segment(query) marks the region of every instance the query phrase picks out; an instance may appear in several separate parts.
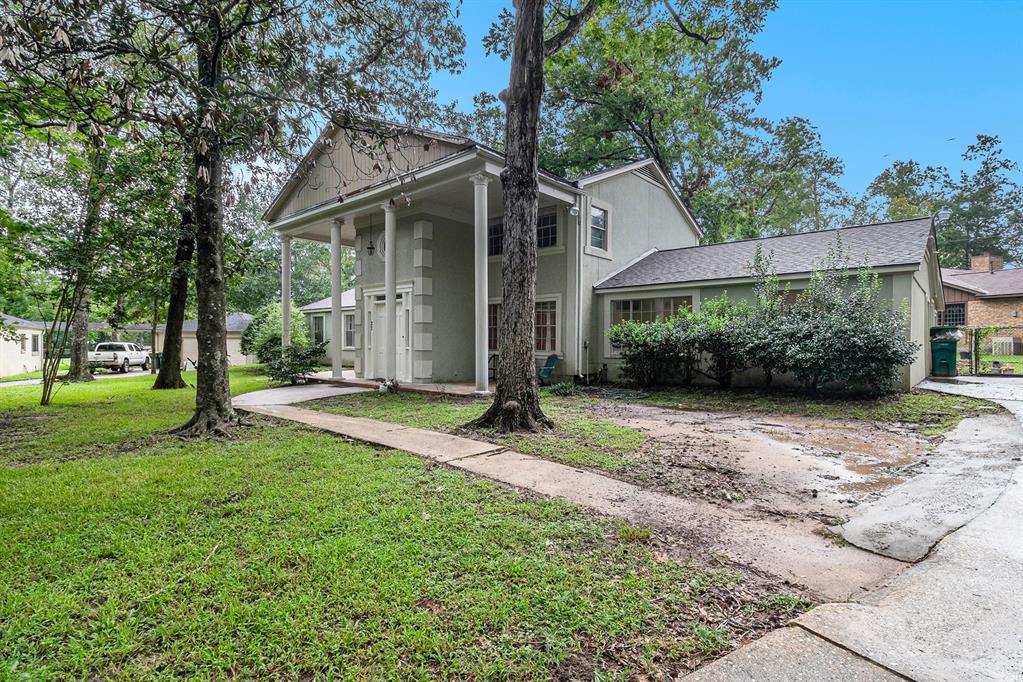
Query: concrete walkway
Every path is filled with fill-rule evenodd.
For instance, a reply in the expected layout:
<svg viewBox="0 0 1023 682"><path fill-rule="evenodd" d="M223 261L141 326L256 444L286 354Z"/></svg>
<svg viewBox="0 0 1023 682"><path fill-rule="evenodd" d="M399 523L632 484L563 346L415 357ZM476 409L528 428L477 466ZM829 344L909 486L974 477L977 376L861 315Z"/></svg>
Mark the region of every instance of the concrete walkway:
<svg viewBox="0 0 1023 682"><path fill-rule="evenodd" d="M765 525L763 521L705 501L662 494L594 472L519 453L494 444L365 418L350 417L302 408L294 403L367 390L326 384L311 384L248 393L235 400L235 406L250 412L293 421L358 440L401 450L515 487L566 500L640 525L661 527L691 540L690 545L705 548L707 552L726 555L806 588L823 599L844 600L885 583L906 566L902 562L853 547L825 542L813 533L815 525Z"/></svg>
<svg viewBox="0 0 1023 682"><path fill-rule="evenodd" d="M882 680L909 679L918 681L1023 680L1023 543L1023 466L1017 464L1014 474L994 503L970 522L941 541L925 560L900 574L891 583L855 602L823 604L796 620L794 626L778 630L685 678L694 682L745 680ZM1004 378L973 378L953 383L928 381L919 388L988 399L1003 405L1023 421L1023 380ZM1023 457L1022 447L1016 457Z"/></svg>

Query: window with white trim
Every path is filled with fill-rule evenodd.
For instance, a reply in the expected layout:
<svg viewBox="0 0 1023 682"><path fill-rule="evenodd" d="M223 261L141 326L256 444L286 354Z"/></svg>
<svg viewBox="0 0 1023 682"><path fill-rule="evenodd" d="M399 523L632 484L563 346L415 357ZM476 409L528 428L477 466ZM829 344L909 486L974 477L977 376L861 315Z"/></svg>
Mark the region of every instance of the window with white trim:
<svg viewBox="0 0 1023 682"><path fill-rule="evenodd" d="M311 317L311 330L312 340L314 344L319 344L324 342L325 338L324 315L315 315Z"/></svg>
<svg viewBox="0 0 1023 682"><path fill-rule="evenodd" d="M550 248L558 245L557 209L552 207L540 209L537 216L536 233L536 248ZM487 251L488 256L500 256L503 252L503 216L490 220L488 224Z"/></svg>
<svg viewBox="0 0 1023 682"><path fill-rule="evenodd" d="M590 246L599 249L607 251L608 247L608 210L591 205L590 214Z"/></svg>
<svg viewBox="0 0 1023 682"><path fill-rule="evenodd" d="M556 301L537 301L535 305L535 350L542 352L557 352L557 306Z"/></svg>
<svg viewBox="0 0 1023 682"><path fill-rule="evenodd" d="M343 347L348 348L354 348L354 323L355 317L354 313L346 313L342 315L343 325Z"/></svg>
<svg viewBox="0 0 1023 682"><path fill-rule="evenodd" d="M558 351L557 339L558 335L557 319L558 313L556 299L546 301L536 301L534 309L534 343L536 352L554 353ZM488 350L496 352L499 348L501 303L489 303L487 313L487 328Z"/></svg>
<svg viewBox="0 0 1023 682"><path fill-rule="evenodd" d="M40 346L40 335L34 334L31 338L31 351L33 355L38 355Z"/></svg>

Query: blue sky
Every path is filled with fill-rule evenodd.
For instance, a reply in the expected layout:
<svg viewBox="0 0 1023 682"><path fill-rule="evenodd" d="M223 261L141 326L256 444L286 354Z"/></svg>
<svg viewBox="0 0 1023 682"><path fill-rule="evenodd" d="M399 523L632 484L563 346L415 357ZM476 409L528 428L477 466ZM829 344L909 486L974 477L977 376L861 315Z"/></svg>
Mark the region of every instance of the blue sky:
<svg viewBox="0 0 1023 682"><path fill-rule="evenodd" d="M772 119L796 115L806 117L819 128L826 148L845 162L844 187L856 194L894 160L912 158L924 164L940 164L956 170L963 166L959 155L978 132L999 135L1009 157L1023 163L1023 2L1006 0L984 2L782 0L757 41L758 50L783 61L766 86L760 113ZM502 6L510 4L496 0L464 0L461 17L467 41L465 71L458 75L440 75L434 80L443 101L458 99L463 109L471 105L472 96L483 89L496 93L507 83L507 64L494 57L486 58L480 41Z"/></svg>

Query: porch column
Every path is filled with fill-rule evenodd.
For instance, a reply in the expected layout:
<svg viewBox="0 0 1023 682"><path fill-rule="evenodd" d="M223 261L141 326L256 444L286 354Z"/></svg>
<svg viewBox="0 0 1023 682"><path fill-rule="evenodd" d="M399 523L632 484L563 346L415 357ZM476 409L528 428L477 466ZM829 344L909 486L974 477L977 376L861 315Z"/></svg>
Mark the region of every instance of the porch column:
<svg viewBox="0 0 1023 682"><path fill-rule="evenodd" d="M287 347L291 345L291 269L292 265L291 252L291 237L287 235L281 235L282 249L281 275L282 325L282 347Z"/></svg>
<svg viewBox="0 0 1023 682"><path fill-rule="evenodd" d="M396 253L397 249L396 230L396 208L388 202L383 205L385 220L384 243L380 246L384 247L385 265L385 326L384 330L385 358L385 379L390 381L396 378Z"/></svg>
<svg viewBox="0 0 1023 682"><path fill-rule="evenodd" d="M343 219L337 219L332 223L331 230L331 342L333 352L331 357L332 367L332 377L341 379L343 372L342 368L343 336L342 293L342 240L341 232L343 224Z"/></svg>
<svg viewBox="0 0 1023 682"><path fill-rule="evenodd" d="M487 253L488 207L487 187L491 178L481 173L470 176L474 191L474 252L475 274L475 366L476 394L489 395L488 360L488 257Z"/></svg>

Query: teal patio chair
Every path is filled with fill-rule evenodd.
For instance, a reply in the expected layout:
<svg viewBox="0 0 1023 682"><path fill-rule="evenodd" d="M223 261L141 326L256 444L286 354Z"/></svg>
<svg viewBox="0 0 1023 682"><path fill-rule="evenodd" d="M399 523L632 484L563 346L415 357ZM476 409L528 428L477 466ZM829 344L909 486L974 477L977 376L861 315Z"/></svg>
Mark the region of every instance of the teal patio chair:
<svg viewBox="0 0 1023 682"><path fill-rule="evenodd" d="M538 380L541 386L545 386L550 384L550 380L556 366L559 357L555 354L551 354L547 359L545 364L538 372Z"/></svg>

